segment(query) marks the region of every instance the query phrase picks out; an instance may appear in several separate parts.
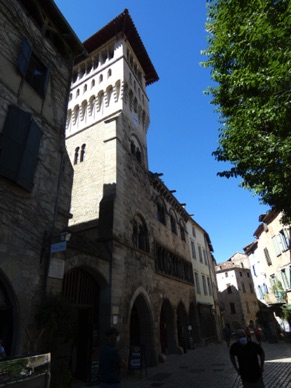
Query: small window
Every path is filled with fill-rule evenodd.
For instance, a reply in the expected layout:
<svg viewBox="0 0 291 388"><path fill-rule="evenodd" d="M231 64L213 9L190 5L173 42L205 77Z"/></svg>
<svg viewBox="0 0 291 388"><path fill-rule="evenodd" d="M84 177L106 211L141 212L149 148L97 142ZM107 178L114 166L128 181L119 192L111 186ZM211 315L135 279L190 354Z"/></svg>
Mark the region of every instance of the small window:
<svg viewBox="0 0 291 388"><path fill-rule="evenodd" d="M207 276L207 282L209 295L212 295L212 288L211 283L209 278Z"/></svg>
<svg viewBox="0 0 291 388"><path fill-rule="evenodd" d="M200 285L199 278L199 274L195 272L195 280L196 290L197 294L201 294Z"/></svg>
<svg viewBox="0 0 291 388"><path fill-rule="evenodd" d="M49 76L49 66L44 65L35 54L32 50L30 44L26 38L22 43L19 57L17 66L20 73L28 84L40 95L44 98L47 88Z"/></svg>
<svg viewBox="0 0 291 388"><path fill-rule="evenodd" d="M268 248L264 248L264 252L265 258L267 262L267 263L269 266L273 264L272 263L271 258L269 253Z"/></svg>
<svg viewBox="0 0 291 388"><path fill-rule="evenodd" d="M196 260L197 259L195 246L195 242L193 241L191 241L191 245L192 257L193 258Z"/></svg>
<svg viewBox="0 0 291 388"><path fill-rule="evenodd" d="M177 227L175 217L172 215L170 215L171 229L172 232L176 234L177 234Z"/></svg>
<svg viewBox="0 0 291 388"><path fill-rule="evenodd" d="M142 221L140 217L136 217L134 221L133 222L133 231L132 235L133 245L137 248L141 250L149 252L148 232L147 229L146 225L144 221Z"/></svg>
<svg viewBox="0 0 291 388"><path fill-rule="evenodd" d="M228 276L228 272L225 272L225 276L227 279Z"/></svg>
<svg viewBox="0 0 291 388"><path fill-rule="evenodd" d="M254 292L253 287L251 283L249 283L250 292L253 293Z"/></svg>
<svg viewBox="0 0 291 388"><path fill-rule="evenodd" d="M206 279L204 275L202 275L202 279L203 289L204 295L205 295L209 294L207 292Z"/></svg>
<svg viewBox="0 0 291 388"><path fill-rule="evenodd" d="M184 242L186 240L185 235L185 230L184 225L180 224L180 230L181 238Z"/></svg>
<svg viewBox="0 0 291 388"><path fill-rule="evenodd" d="M15 106L10 106L8 112L0 139L0 175L14 182L29 192L32 190L34 182L34 177L37 165L41 134L40 128L32 118L31 114L23 111Z"/></svg>
<svg viewBox="0 0 291 388"><path fill-rule="evenodd" d="M231 314L236 314L235 304L234 303L230 303L230 310Z"/></svg>
<svg viewBox="0 0 291 388"><path fill-rule="evenodd" d="M241 284L243 292L246 293L245 283L244 285L243 281Z"/></svg>
<svg viewBox="0 0 291 388"><path fill-rule="evenodd" d="M196 231L194 226L192 226L192 234L195 238L196 236Z"/></svg>
<svg viewBox="0 0 291 388"><path fill-rule="evenodd" d="M199 244L198 246L198 252L199 258L201 263L203 263L203 259L201 246Z"/></svg>
<svg viewBox="0 0 291 388"><path fill-rule="evenodd" d="M81 146L80 161L81 162L83 162L85 158L85 154L86 144L84 144Z"/></svg>
<svg viewBox="0 0 291 388"><path fill-rule="evenodd" d="M80 147L76 147L74 157L74 165L78 164L79 154Z"/></svg>
<svg viewBox="0 0 291 388"><path fill-rule="evenodd" d="M164 205L162 203L158 202L157 205L157 217L159 221L165 225L166 225L165 206L164 208Z"/></svg>

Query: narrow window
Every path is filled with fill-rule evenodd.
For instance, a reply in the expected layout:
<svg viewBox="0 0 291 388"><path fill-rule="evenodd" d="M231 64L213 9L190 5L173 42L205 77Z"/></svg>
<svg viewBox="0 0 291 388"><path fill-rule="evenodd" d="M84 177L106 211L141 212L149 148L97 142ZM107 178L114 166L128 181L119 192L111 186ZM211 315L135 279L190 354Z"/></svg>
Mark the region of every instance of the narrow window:
<svg viewBox="0 0 291 388"><path fill-rule="evenodd" d="M202 250L200 245L198 245L198 251L200 262L203 263Z"/></svg>
<svg viewBox="0 0 291 388"><path fill-rule="evenodd" d="M244 285L243 281L241 284L243 292L246 293L245 283Z"/></svg>
<svg viewBox="0 0 291 388"><path fill-rule="evenodd" d="M191 248L192 254L192 258L197 259L196 255L195 242L193 241L191 241Z"/></svg>
<svg viewBox="0 0 291 388"><path fill-rule="evenodd" d="M78 163L79 153L80 148L78 146L75 150L74 159L74 165L76 165Z"/></svg>
<svg viewBox="0 0 291 388"><path fill-rule="evenodd" d="M165 225L166 224L165 209L163 205L164 204L158 203L157 204L157 217L159 221Z"/></svg>
<svg viewBox="0 0 291 388"><path fill-rule="evenodd" d="M199 274L195 272L195 278L196 290L197 294L201 294L200 285L199 278Z"/></svg>
<svg viewBox="0 0 291 388"><path fill-rule="evenodd" d="M264 248L264 252L265 258L267 262L267 263L269 266L273 264L272 263L268 249L269 248Z"/></svg>
<svg viewBox="0 0 291 388"><path fill-rule="evenodd" d="M212 288L211 283L209 278L207 276L207 283L208 287L209 295L212 295Z"/></svg>
<svg viewBox="0 0 291 388"><path fill-rule="evenodd" d="M204 295L207 295L207 291L206 280L204 275L202 275L202 279L203 289Z"/></svg>
<svg viewBox="0 0 291 388"><path fill-rule="evenodd" d="M86 144L83 144L81 147L80 162L83 162L85 157L85 152Z"/></svg>
<svg viewBox="0 0 291 388"><path fill-rule="evenodd" d="M231 314L236 314L235 304L234 303L230 303L230 310Z"/></svg>
<svg viewBox="0 0 291 388"><path fill-rule="evenodd" d="M177 230L175 217L172 215L170 217L171 227L171 231L176 234L177 234Z"/></svg>
<svg viewBox="0 0 291 388"><path fill-rule="evenodd" d="M49 74L49 66L45 66L38 58L34 53L27 39L22 42L20 53L18 60L17 66L20 73L24 78L27 83L40 95L44 97L47 89Z"/></svg>

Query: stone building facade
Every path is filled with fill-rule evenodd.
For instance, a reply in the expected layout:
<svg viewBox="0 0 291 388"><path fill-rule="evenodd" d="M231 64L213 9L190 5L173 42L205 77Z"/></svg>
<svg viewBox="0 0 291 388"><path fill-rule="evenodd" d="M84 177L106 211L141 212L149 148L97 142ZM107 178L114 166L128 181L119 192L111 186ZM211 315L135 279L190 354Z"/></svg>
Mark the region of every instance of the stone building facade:
<svg viewBox="0 0 291 388"><path fill-rule="evenodd" d="M236 253L228 260L226 262L220 263L216 266L216 273L218 288L218 293L221 312L223 316L224 324L229 326L233 331L240 328L244 328L248 326L254 327L256 323L256 315L259 310L259 306L254 287L247 255L240 253Z"/></svg>
<svg viewBox="0 0 291 388"><path fill-rule="evenodd" d="M127 9L83 43L90 56L74 68L68 110L66 137L67 148L75 171L72 195L70 230L72 235L66 255L65 273L63 281L63 293L79 306L79 339L75 345L74 375L82 379L87 379L86 364L98 359L98 349L104 338L104 333L109 326L116 326L121 334L121 347L127 352L132 345L143 348L148 365L157 364L159 355L182 351L188 347L189 324L194 326L196 301L189 238L186 226L190 216L161 179L161 174L148 172L147 137L150 118L146 87L158 81L158 76ZM97 351L92 356L92 347Z"/></svg>
<svg viewBox="0 0 291 388"><path fill-rule="evenodd" d="M65 131L66 111L73 61L76 56L82 58L84 49L53 1L21 0L1 0L0 15L0 37L1 41L0 64L0 205L0 333L8 356L36 350L36 339L31 331L35 324L35 316L47 292L49 285L48 273L50 262L49 246L53 241L68 224L73 170L65 148ZM64 258L62 253L58 253L59 260Z"/></svg>

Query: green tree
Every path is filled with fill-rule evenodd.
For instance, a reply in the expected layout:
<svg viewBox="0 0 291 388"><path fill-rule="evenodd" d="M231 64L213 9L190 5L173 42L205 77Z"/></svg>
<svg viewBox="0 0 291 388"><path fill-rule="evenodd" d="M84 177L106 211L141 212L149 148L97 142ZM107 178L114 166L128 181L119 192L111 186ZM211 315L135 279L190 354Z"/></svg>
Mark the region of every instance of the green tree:
<svg viewBox="0 0 291 388"><path fill-rule="evenodd" d="M284 212L287 218L291 219L291 60L291 0L208 0L208 18L206 26L208 33L208 47L203 53L209 58L202 65L210 68L214 86L208 88L207 93L212 95L212 104L216 105L219 113L221 126L219 130L218 149L212 153L217 160L231 163L230 168L217 174L223 177L242 177L241 186L252 191L261 198L261 202Z"/></svg>

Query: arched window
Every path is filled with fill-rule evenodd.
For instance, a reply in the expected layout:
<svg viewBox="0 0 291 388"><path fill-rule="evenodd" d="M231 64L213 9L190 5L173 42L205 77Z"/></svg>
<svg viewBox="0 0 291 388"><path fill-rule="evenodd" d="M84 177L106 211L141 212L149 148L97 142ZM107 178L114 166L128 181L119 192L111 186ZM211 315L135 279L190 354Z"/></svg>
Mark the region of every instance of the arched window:
<svg viewBox="0 0 291 388"><path fill-rule="evenodd" d="M100 91L98 95L98 111L99 111L103 112L104 102L104 92L102 91Z"/></svg>
<svg viewBox="0 0 291 388"><path fill-rule="evenodd" d="M91 90L95 85L95 80L93 79L91 83Z"/></svg>
<svg viewBox="0 0 291 388"><path fill-rule="evenodd" d="M85 157L85 152L86 144L83 144L81 147L80 162L83 162Z"/></svg>
<svg viewBox="0 0 291 388"><path fill-rule="evenodd" d="M86 119L87 109L87 102L86 100L82 102L82 115L81 119L84 120Z"/></svg>
<svg viewBox="0 0 291 388"><path fill-rule="evenodd" d="M83 89L83 93L85 93L87 90L87 84L85 84Z"/></svg>
<svg viewBox="0 0 291 388"><path fill-rule="evenodd" d="M176 234L177 234L177 223L175 215L172 212L170 215L171 231Z"/></svg>
<svg viewBox="0 0 291 388"><path fill-rule="evenodd" d="M76 92L76 97L78 97L80 93L80 90L78 88Z"/></svg>
<svg viewBox="0 0 291 388"><path fill-rule="evenodd" d="M135 136L133 136L130 141L130 151L131 153L136 159L141 165L142 163L142 156L141 147L138 140Z"/></svg>
<svg viewBox="0 0 291 388"><path fill-rule="evenodd" d="M72 113L71 109L70 108L67 112L66 128L69 129L71 127Z"/></svg>
<svg viewBox="0 0 291 388"><path fill-rule="evenodd" d="M112 70L110 69L108 69L107 75L108 79L112 74Z"/></svg>
<svg viewBox="0 0 291 388"><path fill-rule="evenodd" d="M132 232L132 237L133 245L137 248L144 251L149 251L148 231L145 222L138 216L136 216L132 223L133 227Z"/></svg>
<svg viewBox="0 0 291 388"><path fill-rule="evenodd" d="M79 115L79 105L76 105L74 109L74 124L77 124L78 123Z"/></svg>
<svg viewBox="0 0 291 388"><path fill-rule="evenodd" d="M76 165L78 163L79 153L80 148L78 146L75 150L74 159L74 165Z"/></svg>
<svg viewBox="0 0 291 388"><path fill-rule="evenodd" d="M107 97L107 106L109 106L111 98L113 91L113 89L111 85L109 86L108 87L106 91Z"/></svg>
<svg viewBox="0 0 291 388"><path fill-rule="evenodd" d="M157 202L157 217L159 221L165 225L166 225L166 211L165 206L162 200L160 199L158 199Z"/></svg>
<svg viewBox="0 0 291 388"><path fill-rule="evenodd" d="M181 238L184 242L186 240L185 235L185 226L183 221L181 219L179 223L180 231Z"/></svg>
<svg viewBox="0 0 291 388"><path fill-rule="evenodd" d="M100 84L103 80L103 76L104 75L100 74L99 78L99 82Z"/></svg>
<svg viewBox="0 0 291 388"><path fill-rule="evenodd" d="M94 116L95 99L95 96L91 96L89 102L89 114L92 116Z"/></svg>

